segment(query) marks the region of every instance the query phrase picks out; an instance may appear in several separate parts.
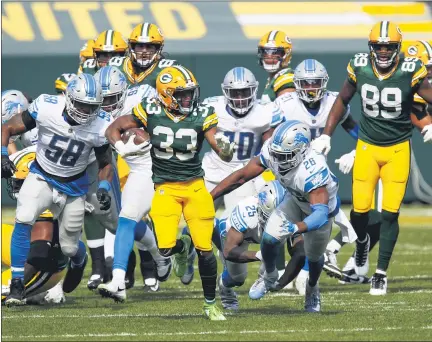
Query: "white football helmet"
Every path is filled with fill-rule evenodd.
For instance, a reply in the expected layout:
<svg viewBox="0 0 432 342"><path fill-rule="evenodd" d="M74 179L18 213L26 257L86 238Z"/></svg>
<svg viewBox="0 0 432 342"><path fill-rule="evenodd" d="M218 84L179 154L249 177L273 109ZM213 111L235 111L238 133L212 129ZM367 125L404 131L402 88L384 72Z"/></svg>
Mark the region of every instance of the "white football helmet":
<svg viewBox="0 0 432 342"><path fill-rule="evenodd" d="M6 90L1 93L2 107L2 123L3 123L11 119L15 115L23 112L28 109L29 104L27 98L23 94L23 93L17 90Z"/></svg>
<svg viewBox="0 0 432 342"><path fill-rule="evenodd" d="M314 59L306 59L299 64L296 68L294 72L294 83L298 97L302 100L308 103L313 103L319 101L323 97L326 90L329 77L327 72L325 68L321 63Z"/></svg>
<svg viewBox="0 0 432 342"><path fill-rule="evenodd" d="M100 84L95 79L93 75L82 73L73 78L68 84L65 95L66 105L66 110L69 117L79 125L85 125L91 123L97 116L103 102L102 89Z"/></svg>
<svg viewBox="0 0 432 342"><path fill-rule="evenodd" d="M269 150L269 154L272 162L278 165L278 171L283 175L297 166L303 161L305 155L309 148L311 139L311 135L309 127L305 124L296 120L289 120L278 126L274 132L270 142L268 146Z"/></svg>
<svg viewBox="0 0 432 342"><path fill-rule="evenodd" d="M282 201L284 197L286 192L285 188L281 185L279 181L275 180L267 183L259 190L258 197L258 206L257 211L260 228L264 228L265 225L270 215Z"/></svg>
<svg viewBox="0 0 432 342"><path fill-rule="evenodd" d="M128 87L126 79L124 75L117 67L110 66L106 66L101 68L96 72L94 76L97 82L99 82L102 88L103 102L101 108L105 111L109 113L115 118L123 110L124 104L126 97L126 91Z"/></svg>
<svg viewBox="0 0 432 342"><path fill-rule="evenodd" d="M222 88L223 94L229 107L238 115L242 116L248 113L248 112L256 102L256 97L259 84L254 75L249 69L242 67L235 67L227 73L221 86Z"/></svg>

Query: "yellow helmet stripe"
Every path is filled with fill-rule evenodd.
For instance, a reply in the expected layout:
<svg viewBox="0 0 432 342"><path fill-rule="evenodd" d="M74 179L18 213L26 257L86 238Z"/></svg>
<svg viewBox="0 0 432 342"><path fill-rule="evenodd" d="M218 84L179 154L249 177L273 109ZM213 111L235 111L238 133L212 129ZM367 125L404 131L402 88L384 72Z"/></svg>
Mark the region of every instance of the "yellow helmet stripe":
<svg viewBox="0 0 432 342"><path fill-rule="evenodd" d="M272 41L274 41L276 36L278 32L277 30L272 30L269 34L269 36L267 42Z"/></svg>
<svg viewBox="0 0 432 342"><path fill-rule="evenodd" d="M428 59L431 60L432 60L432 47L429 43L429 42L423 40L419 41L423 44L428 54Z"/></svg>
<svg viewBox="0 0 432 342"><path fill-rule="evenodd" d="M105 45L113 45L113 30L107 30L106 33Z"/></svg>
<svg viewBox="0 0 432 342"><path fill-rule="evenodd" d="M150 27L149 23L144 23L142 29L141 36L143 36L148 37L149 35L149 31Z"/></svg>
<svg viewBox="0 0 432 342"><path fill-rule="evenodd" d="M186 69L179 65L175 66L174 67L182 73L185 77L187 82L188 82L192 81L191 77L189 73Z"/></svg>
<svg viewBox="0 0 432 342"><path fill-rule="evenodd" d="M389 21L383 21L381 22L380 31L380 38L387 38L388 36Z"/></svg>

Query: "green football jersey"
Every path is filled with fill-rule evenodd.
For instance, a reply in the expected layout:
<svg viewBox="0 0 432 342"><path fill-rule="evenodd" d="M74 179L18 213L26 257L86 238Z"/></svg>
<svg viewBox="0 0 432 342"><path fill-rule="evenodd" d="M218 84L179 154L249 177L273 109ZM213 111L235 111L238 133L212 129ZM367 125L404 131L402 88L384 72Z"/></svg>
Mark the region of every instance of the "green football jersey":
<svg viewBox="0 0 432 342"><path fill-rule="evenodd" d="M124 74L129 85L137 85L146 84L156 88L156 79L161 70L168 67L178 64L175 60L166 59L162 59L155 63L143 72L136 74L132 64L132 60L128 57L114 57L109 61L109 65L118 67Z"/></svg>
<svg viewBox="0 0 432 342"><path fill-rule="evenodd" d="M420 60L410 57L403 59L399 59L391 71L386 75L382 76L376 71L375 66L372 62L368 53L357 53L350 61L347 68L348 74L348 81L355 86L361 100L361 113L359 138L373 145L386 146L397 144L410 139L412 134L412 125L410 117L412 110L413 97L419 85L427 75L426 68Z"/></svg>
<svg viewBox="0 0 432 342"><path fill-rule="evenodd" d="M276 100L278 92L284 89L295 88L293 81L293 76L294 76L292 68L285 68L277 72L273 77L269 77L262 95L261 100L264 102L272 102Z"/></svg>
<svg viewBox="0 0 432 342"><path fill-rule="evenodd" d="M201 159L199 155L204 139L204 133L211 128L217 125L218 119L213 107L201 104L189 115L176 116L168 112L153 98L144 98L142 102L133 108L132 114L141 126L145 127L151 138L152 147L151 151L153 178L154 183L175 182L182 182L187 181L204 176Z"/></svg>
<svg viewBox="0 0 432 342"><path fill-rule="evenodd" d="M97 72L99 68L98 67L95 59L91 58L92 59L87 59L85 62L80 65L78 73L85 73L93 75Z"/></svg>

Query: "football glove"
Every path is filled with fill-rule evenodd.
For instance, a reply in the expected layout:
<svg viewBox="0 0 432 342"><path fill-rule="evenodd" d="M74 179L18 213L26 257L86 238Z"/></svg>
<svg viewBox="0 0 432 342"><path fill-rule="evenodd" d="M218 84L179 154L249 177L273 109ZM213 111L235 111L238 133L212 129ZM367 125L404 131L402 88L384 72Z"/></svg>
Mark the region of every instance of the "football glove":
<svg viewBox="0 0 432 342"><path fill-rule="evenodd" d="M322 134L321 136L312 141L311 145L313 149L317 152L327 156L331 149L330 138L331 137L325 134Z"/></svg>
<svg viewBox="0 0 432 342"><path fill-rule="evenodd" d="M229 138L222 133L223 132L219 132L215 134L215 138L217 145L220 150L219 156L224 157L224 158L231 159L233 156L236 144L234 142L230 142Z"/></svg>
<svg viewBox="0 0 432 342"><path fill-rule="evenodd" d="M429 124L424 127L421 132L423 136L424 143L432 143L432 124Z"/></svg>
<svg viewBox="0 0 432 342"><path fill-rule="evenodd" d="M339 164L339 170L344 174L349 174L354 164L355 157L356 151L354 150L350 152L350 153L342 155L340 158L335 160L335 164Z"/></svg>
<svg viewBox="0 0 432 342"><path fill-rule="evenodd" d="M11 178L13 175L17 170L14 163L10 160L8 155L2 153L1 158L1 177L4 178Z"/></svg>
<svg viewBox="0 0 432 342"><path fill-rule="evenodd" d="M131 135L128 140L126 144L125 144L120 140L115 143L114 147L117 153L122 157L141 155L143 155L149 152L151 148L151 145L149 141L146 141L138 145L137 146L134 142L136 135Z"/></svg>
<svg viewBox="0 0 432 342"><path fill-rule="evenodd" d="M105 211L109 209L111 205L111 197L106 189L102 188L99 188L97 191L96 195L99 202L101 204L100 209L101 210Z"/></svg>
<svg viewBox="0 0 432 342"><path fill-rule="evenodd" d="M295 236L299 235L298 230L298 226L290 221L285 221L287 222L283 223L282 228L285 233L288 233L288 237Z"/></svg>

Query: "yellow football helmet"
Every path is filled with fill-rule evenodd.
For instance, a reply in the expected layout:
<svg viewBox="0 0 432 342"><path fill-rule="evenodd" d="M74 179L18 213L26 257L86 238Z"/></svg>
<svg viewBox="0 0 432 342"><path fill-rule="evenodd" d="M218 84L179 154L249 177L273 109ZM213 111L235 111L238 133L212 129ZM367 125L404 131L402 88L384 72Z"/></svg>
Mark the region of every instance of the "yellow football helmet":
<svg viewBox="0 0 432 342"><path fill-rule="evenodd" d="M94 43L95 43L93 39L90 39L84 44L80 51L79 58L80 58L80 62L83 63L88 59L93 58L94 55L93 50Z"/></svg>
<svg viewBox="0 0 432 342"><path fill-rule="evenodd" d="M131 53L132 62L137 66L141 68L148 68L155 62L161 58L161 55L164 44L164 37L159 27L154 24L145 22L136 26L131 33L128 41L129 43L129 49Z"/></svg>
<svg viewBox="0 0 432 342"><path fill-rule="evenodd" d="M393 65L397 58L400 51L402 40L402 33L399 27L395 23L388 21L380 21L373 26L369 35L369 47L372 59L376 64L378 66L382 68L388 68Z"/></svg>
<svg viewBox="0 0 432 342"><path fill-rule="evenodd" d="M36 154L34 149L26 148L15 153L10 156L11 161L13 162L17 170L12 177L7 180L7 191L10 197L16 201L18 194L25 179L29 173L30 166L36 158Z"/></svg>
<svg viewBox="0 0 432 342"><path fill-rule="evenodd" d="M112 30L106 30L99 35L96 39L93 48L94 58L96 61L99 68L106 66L110 59L117 56L121 57L124 56L128 47L127 43L120 32Z"/></svg>
<svg viewBox="0 0 432 342"><path fill-rule="evenodd" d="M195 108L199 100L199 86L192 72L180 65L164 68L157 77L156 82L156 87L158 100L169 110L177 111L185 115L190 114Z"/></svg>
<svg viewBox="0 0 432 342"><path fill-rule="evenodd" d="M288 66L291 60L292 56L292 44L290 39L283 31L273 30L264 35L260 40L258 46L258 53L259 63L266 71L270 73L274 73Z"/></svg>
<svg viewBox="0 0 432 342"><path fill-rule="evenodd" d="M405 57L414 57L420 59L424 64L428 70L428 77L431 78L432 76L432 41L428 41L420 40L422 41L417 41L412 44L409 44L403 47L403 52Z"/></svg>

